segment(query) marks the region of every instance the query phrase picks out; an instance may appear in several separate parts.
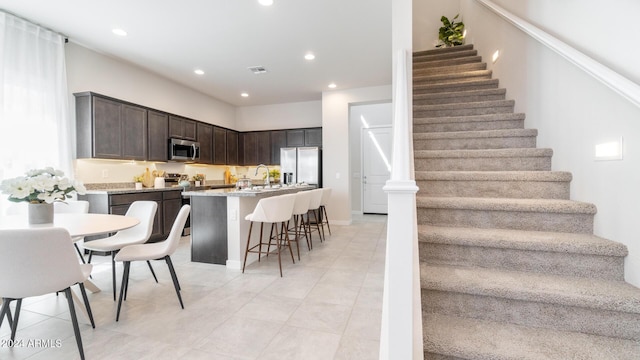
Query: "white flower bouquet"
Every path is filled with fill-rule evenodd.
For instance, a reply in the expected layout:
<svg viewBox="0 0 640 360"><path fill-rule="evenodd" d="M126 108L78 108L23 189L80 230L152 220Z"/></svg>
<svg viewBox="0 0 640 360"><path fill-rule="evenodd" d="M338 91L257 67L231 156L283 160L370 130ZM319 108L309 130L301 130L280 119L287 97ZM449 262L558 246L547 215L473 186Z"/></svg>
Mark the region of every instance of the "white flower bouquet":
<svg viewBox="0 0 640 360"><path fill-rule="evenodd" d="M76 193L81 195L86 193L86 189L82 183L77 181L72 181L65 177L62 171L48 167L44 169L36 169L28 171L24 176L3 180L0 186L0 191L4 194L9 195L8 200L14 202L26 202L34 204L41 203L52 203L56 201L63 201L71 196L71 194Z"/></svg>

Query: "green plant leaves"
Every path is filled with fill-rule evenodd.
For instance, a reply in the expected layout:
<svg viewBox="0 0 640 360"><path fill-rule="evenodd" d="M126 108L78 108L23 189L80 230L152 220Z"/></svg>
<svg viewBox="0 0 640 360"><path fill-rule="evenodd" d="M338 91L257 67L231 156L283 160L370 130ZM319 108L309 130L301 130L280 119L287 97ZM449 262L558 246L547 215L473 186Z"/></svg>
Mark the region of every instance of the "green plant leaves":
<svg viewBox="0 0 640 360"><path fill-rule="evenodd" d="M437 47L445 46L449 47L464 44L464 23L461 21L458 22L454 21L460 17L458 13L451 21L444 14L440 19L443 24L443 26L439 28L439 39L442 43L436 46Z"/></svg>

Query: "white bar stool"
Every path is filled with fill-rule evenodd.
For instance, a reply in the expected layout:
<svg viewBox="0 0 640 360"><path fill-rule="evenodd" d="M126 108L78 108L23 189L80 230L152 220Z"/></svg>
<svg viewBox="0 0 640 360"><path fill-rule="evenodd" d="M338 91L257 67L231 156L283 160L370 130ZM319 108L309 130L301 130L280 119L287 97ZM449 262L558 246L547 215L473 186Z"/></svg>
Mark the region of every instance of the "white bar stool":
<svg viewBox="0 0 640 360"><path fill-rule="evenodd" d="M282 278L282 270L280 249L282 245L282 240L286 241L283 246L288 246L291 254L292 261L295 263L286 226L286 222L292 217L296 194L288 194L259 199L253 213L246 215L245 220L251 221L250 225L245 255L242 268L243 274L245 269L247 257L249 252L258 253L258 261L260 261L260 257L262 253L262 246L268 246L266 253L268 256L269 246L272 239L276 239L280 275ZM260 236L258 244L250 247L251 233L254 222L261 222ZM268 243L264 243L262 237L264 223L271 223L271 234ZM280 234L278 232L278 223L282 224ZM273 234L275 228L275 238ZM258 248L258 250L253 249Z"/></svg>
<svg viewBox="0 0 640 360"><path fill-rule="evenodd" d="M304 233L304 237L307 243L308 249L309 251L311 249L309 237L307 234L307 229L305 220L303 215L307 213L309 209L310 197L311 195L309 191L301 191L295 194L295 201L293 211L294 228L289 227L289 220L287 226L287 231L293 231L294 235L294 239L290 241L295 241L297 246L297 252L298 258L300 261L299 240L301 238L300 233L301 229Z"/></svg>
<svg viewBox="0 0 640 360"><path fill-rule="evenodd" d="M323 228L323 235L324 233L324 225L326 224L329 232L331 236L331 231L327 213L326 209L326 205L328 202L330 198L332 192L332 188L322 188L323 191L319 210L320 216L321 219L320 224Z"/></svg>
<svg viewBox="0 0 640 360"><path fill-rule="evenodd" d="M311 219L309 218L307 223L311 244L311 248L313 247L312 242L312 237L311 235L312 231L317 231L321 242L324 241L324 232L322 227L322 231L319 224L320 220L319 213L323 191L322 189L316 189L308 191L310 194L310 200L308 212L312 212L316 229L313 229Z"/></svg>

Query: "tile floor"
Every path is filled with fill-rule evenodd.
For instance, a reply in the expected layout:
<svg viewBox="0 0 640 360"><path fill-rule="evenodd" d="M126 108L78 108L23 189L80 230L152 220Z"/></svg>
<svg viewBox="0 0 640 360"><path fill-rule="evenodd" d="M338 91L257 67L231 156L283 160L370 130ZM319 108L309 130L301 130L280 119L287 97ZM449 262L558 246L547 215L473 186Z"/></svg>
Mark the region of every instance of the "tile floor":
<svg viewBox="0 0 640 360"><path fill-rule="evenodd" d="M309 252L303 244L300 261L283 260L284 277L279 278L276 257L250 265L244 274L221 266L190 262L189 237L183 237L179 250L172 257L181 284L185 310L180 308L165 262L152 262L160 282L156 285L145 263L132 264L128 298L123 305L120 321L115 323L116 303L112 300L110 263L107 257L94 257L93 281L104 291L89 295L96 323L94 330L79 313L80 326L87 359L306 359L378 359L386 236L386 215L355 216L351 226L332 226L333 235L321 244L315 235L314 248ZM65 297L53 295L24 299L16 339L31 340L31 344L10 348L5 345L10 333L6 320L0 330L0 359L79 359ZM34 346L34 340L42 340L40 346ZM122 274L118 267L118 284ZM52 346L46 346L46 340L51 340ZM56 340L61 340L61 346L55 346Z"/></svg>

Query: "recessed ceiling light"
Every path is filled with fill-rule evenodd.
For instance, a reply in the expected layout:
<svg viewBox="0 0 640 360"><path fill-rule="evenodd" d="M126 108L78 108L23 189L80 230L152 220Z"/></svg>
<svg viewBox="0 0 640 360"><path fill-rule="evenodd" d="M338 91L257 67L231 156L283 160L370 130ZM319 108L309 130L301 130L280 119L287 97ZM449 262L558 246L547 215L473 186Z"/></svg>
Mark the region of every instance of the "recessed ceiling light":
<svg viewBox="0 0 640 360"><path fill-rule="evenodd" d="M194 69L194 73L198 75L204 75L204 71L200 69L196 69L195 71Z"/></svg>
<svg viewBox="0 0 640 360"><path fill-rule="evenodd" d="M249 97L249 94L245 92L244 92L240 94L242 95L240 96L245 97Z"/></svg>
<svg viewBox="0 0 640 360"><path fill-rule="evenodd" d="M112 28L112 33L119 36L127 36L127 32L125 30L118 28L114 28L113 30Z"/></svg>
<svg viewBox="0 0 640 360"><path fill-rule="evenodd" d="M264 6L269 6L273 5L273 0L258 0L259 3Z"/></svg>
<svg viewBox="0 0 640 360"><path fill-rule="evenodd" d="M337 87L338 86L334 83L332 83L327 86L332 89L333 89Z"/></svg>
<svg viewBox="0 0 640 360"><path fill-rule="evenodd" d="M313 60L315 59L315 55L312 53L309 53L305 54L304 58L307 60Z"/></svg>

